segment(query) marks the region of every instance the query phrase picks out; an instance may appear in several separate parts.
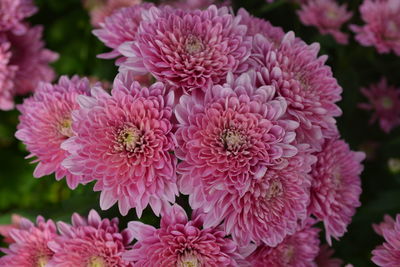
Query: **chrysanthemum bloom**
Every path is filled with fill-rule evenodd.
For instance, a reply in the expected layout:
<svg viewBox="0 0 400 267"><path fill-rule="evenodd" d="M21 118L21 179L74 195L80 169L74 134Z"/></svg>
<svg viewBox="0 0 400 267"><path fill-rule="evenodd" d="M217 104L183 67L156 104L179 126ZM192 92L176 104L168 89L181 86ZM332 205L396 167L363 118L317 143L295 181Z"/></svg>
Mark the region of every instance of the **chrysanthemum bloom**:
<svg viewBox="0 0 400 267"><path fill-rule="evenodd" d="M320 247L319 253L315 260L316 263L318 267L339 267L343 266L343 262L342 260L337 258L333 258L332 255L334 254L334 250L327 245L325 244Z"/></svg>
<svg viewBox="0 0 400 267"><path fill-rule="evenodd" d="M161 266L175 266L179 267L194 266L207 266L211 267L226 266L238 266L237 260L242 258L237 251L237 245L231 240L225 237L226 234L221 230L217 228L202 228L203 223L200 215L194 216L193 220L189 221L185 212L180 206L175 205L165 210L162 216L159 230L153 227L139 222L130 222L127 226L137 241L130 251L125 253L124 259L133 262L134 267Z"/></svg>
<svg viewBox="0 0 400 267"><path fill-rule="evenodd" d="M81 79L75 75L71 80L64 76L60 78L58 84L52 85L48 83L41 83L32 97L26 99L22 105L16 106L21 113L19 120L18 130L15 135L20 140L26 145L27 150L31 153L28 158L34 157L38 158L32 162L39 162L34 172L34 177L38 178L55 172L57 181L65 177L70 188L75 188L81 180L80 175L73 175L60 164L69 154L60 147L61 143L73 135L71 126L72 122L71 111L80 108L76 100L78 95L83 94L88 94L90 90L89 83L86 78Z"/></svg>
<svg viewBox="0 0 400 267"><path fill-rule="evenodd" d="M49 50L44 48L44 42L41 40L43 28L40 26L35 26L27 30L25 34L21 35L16 35L10 32L7 33L7 38L11 45L10 49L12 54L9 64L16 67L16 70L14 84L16 94L25 94L34 91L39 82L48 82L52 81L55 75L53 69L48 65L59 57L57 54Z"/></svg>
<svg viewBox="0 0 400 267"><path fill-rule="evenodd" d="M387 53L391 51L400 56L400 18L399 14L400 10L400 1L396 0L364 0L363 4L360 7L360 11L362 18L366 24L363 26L351 25L350 27L356 34L356 40L361 44L365 46L375 46L379 53Z"/></svg>
<svg viewBox="0 0 400 267"><path fill-rule="evenodd" d="M18 35L26 33L27 28L27 24L23 20L28 17L36 13L37 9L33 4L32 0L0 0L0 27L1 31L13 31L13 33Z"/></svg>
<svg viewBox="0 0 400 267"><path fill-rule="evenodd" d="M335 39L339 43L344 44L348 44L348 35L340 31L340 29L344 23L346 23L352 16L352 12L346 11L347 5L340 5L334 0L312 0L304 4L301 9L298 13L301 21L304 25L313 26L317 27L321 34L331 34Z"/></svg>
<svg viewBox="0 0 400 267"><path fill-rule="evenodd" d="M156 83L148 88L141 88L140 84L133 80L133 76L129 73L121 73L115 79L111 95L98 87L92 88L92 97L82 96L78 98L81 109L73 113L73 123L72 127L75 135L63 144L63 148L73 154L62 164L74 174L84 176L84 182L96 180L95 191L101 191L100 202L101 209L108 209L118 201L121 214L126 215L130 208L135 208L139 218L143 210L149 203L154 212L158 215L163 204L175 201L175 195L178 194L175 171L176 159L170 152L174 149L176 141L172 133L171 117L172 113L173 92L166 93L166 87L161 83Z"/></svg>
<svg viewBox="0 0 400 267"><path fill-rule="evenodd" d="M351 221L352 217L355 213L355 209L360 206L359 198L361 193L361 184L360 175L363 169L361 162L365 157L364 152L354 152L350 150L348 144L341 140L336 139L332 139L326 141L321 152L317 154L317 162L313 167L312 174L313 178L311 192L310 212L323 222L325 227L326 237L328 244L331 244L331 236L337 239L342 236L346 231L347 226Z"/></svg>
<svg viewBox="0 0 400 267"><path fill-rule="evenodd" d="M276 247L269 247L265 245L260 245L251 255L246 258L250 263L252 267L293 267L315 267L316 265L314 261L319 252L319 236L318 238L319 229L307 225L305 228L286 238Z"/></svg>
<svg viewBox="0 0 400 267"><path fill-rule="evenodd" d="M372 84L369 88L362 88L361 91L365 97L369 100L369 103L362 103L357 106L365 110L370 110L374 111L374 112L370 120L371 124L378 120L381 128L384 132L389 133L392 129L400 124L400 88L396 88L393 86L388 85L386 79L382 78L380 82L376 84Z"/></svg>
<svg viewBox="0 0 400 267"><path fill-rule="evenodd" d="M22 217L16 214L13 214L12 217L12 223L9 225L0 225L0 236L4 236L4 240L2 240L6 243L11 243L16 242L11 238L10 233L12 229L19 229L22 219Z"/></svg>
<svg viewBox="0 0 400 267"><path fill-rule="evenodd" d="M241 72L247 66L242 64L249 56L251 48L251 37L246 35L246 26L240 24L240 17L235 17L231 15L227 7L219 8L210 5L209 9L189 11L174 9L169 7L159 8L154 7L144 12L143 20L139 28L136 42L123 44L120 49L121 53L130 58L122 64L122 68L131 69L139 74L151 73L159 80L186 92L190 92L194 90L205 91L214 84L220 84L224 82L228 72Z"/></svg>
<svg viewBox="0 0 400 267"><path fill-rule="evenodd" d="M386 242L379 246L375 248L372 252L372 261L379 266L384 267L388 267L399 266L400 262L400 215L396 215L396 222L390 216L386 215L385 218L385 222L379 225L374 227L375 231L379 234L383 236Z"/></svg>
<svg viewBox="0 0 400 267"><path fill-rule="evenodd" d="M296 132L298 142L311 144L314 149L319 150L325 138L329 138L337 135L336 123L334 117L341 115L341 109L334 103L341 99L342 88L338 84L336 80L332 75L330 67L324 64L328 56L318 57L319 48L319 44L308 45L294 36L293 32L288 32L279 44L271 42L261 35L256 35L253 44L253 50L249 62L258 72L258 81L259 85L271 85L277 88L278 95L284 97L288 103L288 108L287 112L290 118L296 120L300 125Z"/></svg>
<svg viewBox="0 0 400 267"><path fill-rule="evenodd" d="M132 241L132 236L128 230L120 231L118 225L118 218L111 219L102 219L95 210L91 210L87 219L83 218L77 214L72 215L72 226L63 222L59 222L58 226L61 236L57 237L54 241L49 242L48 246L54 253L53 257L46 267L130 267L134 265L122 259L122 256Z"/></svg>
<svg viewBox="0 0 400 267"><path fill-rule="evenodd" d="M224 6L230 6L232 5L230 0L223 0L225 1L219 0L162 0L161 3L167 5L169 5L175 8L184 9L188 9L192 10L199 9L205 9L214 4L215 5L219 7Z"/></svg>
<svg viewBox="0 0 400 267"><path fill-rule="evenodd" d="M35 266L44 267L52 257L53 253L47 245L48 242L54 240L57 235L56 226L52 220L45 221L43 217L39 216L35 225L28 220L23 218L22 220L20 229L15 229L11 230L10 235L15 242L11 244L8 249L0 249L6 255L0 258L0 266Z"/></svg>
<svg viewBox="0 0 400 267"><path fill-rule="evenodd" d="M5 35L0 35L0 110L9 110L14 108L14 103L13 98L15 93L14 86L14 81L16 66L10 66L9 63L12 55L10 49L11 45L8 41Z"/></svg>

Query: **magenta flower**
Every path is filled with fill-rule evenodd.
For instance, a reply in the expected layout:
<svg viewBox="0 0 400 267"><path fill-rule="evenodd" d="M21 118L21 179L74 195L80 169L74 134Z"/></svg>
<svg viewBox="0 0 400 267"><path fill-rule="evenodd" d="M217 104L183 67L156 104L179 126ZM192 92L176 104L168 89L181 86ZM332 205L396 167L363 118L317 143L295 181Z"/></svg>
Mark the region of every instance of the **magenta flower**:
<svg viewBox="0 0 400 267"><path fill-rule="evenodd" d="M361 193L361 184L360 175L363 169L361 162L365 157L364 152L354 152L350 150L348 144L341 140L335 139L330 139L324 145L322 151L317 154L317 162L313 167L312 174L313 178L311 192L310 212L323 222L325 227L326 237L328 244L331 244L331 236L337 239L342 236L346 231L347 226L351 221L352 217L355 213L355 209L360 206L359 198Z"/></svg>
<svg viewBox="0 0 400 267"><path fill-rule="evenodd" d="M11 31L15 34L19 35L24 34L27 30L27 24L23 20L28 17L32 16L33 14L37 12L37 8L34 5L32 0L2 0L0 3L0 27L1 31Z"/></svg>
<svg viewBox="0 0 400 267"><path fill-rule="evenodd" d="M225 237L225 233L217 228L202 228L202 222L201 215L194 216L193 220L189 221L185 212L180 206L174 205L163 213L159 230L153 227L139 222L130 222L127 226L137 241L134 245L131 250L125 253L124 259L133 262L133 266L137 267L158 266L175 266L179 267L190 266L207 266L211 267L224 266L238 266L238 261L242 258L237 251L237 245L231 240Z"/></svg>
<svg viewBox="0 0 400 267"><path fill-rule="evenodd" d="M122 256L132 241L132 237L128 230L124 230L120 232L117 217L111 220L107 219L102 220L95 210L91 210L87 220L75 213L72 217L72 225L61 222L58 225L61 235L54 240L49 242L48 246L54 253L53 257L46 267L100 267L104 266L121 267L130 267L134 265L122 259Z"/></svg>
<svg viewBox="0 0 400 267"><path fill-rule="evenodd" d="M372 261L379 266L384 267L388 267L397 266L400 262L400 215L396 215L396 221L395 221L387 215L385 215L385 221L381 224L379 226L375 226L374 228L378 234L383 236L386 242L379 246L375 248L372 252Z"/></svg>
<svg viewBox="0 0 400 267"><path fill-rule="evenodd" d="M55 223L51 220L45 221L43 217L39 216L36 221L36 225L22 217L19 229L15 229L11 230L10 235L15 242L10 244L9 249L0 249L6 255L0 258L0 266L45 266L52 257L53 253L47 245L48 242L54 240L57 236Z"/></svg>
<svg viewBox="0 0 400 267"><path fill-rule="evenodd" d="M73 113L73 123L72 127L75 135L63 144L63 148L71 153L70 157L62 163L72 174L84 176L83 182L96 181L94 191L101 191L100 203L101 209L108 209L118 201L121 214L126 215L130 208L135 208L139 218L143 210L149 203L154 212L158 215L162 206L175 201L175 197L178 193L175 174L176 158L170 153L175 147L175 139L171 131L172 129L171 121L173 98L173 92L166 94L166 87L161 83L156 83L148 88L141 88L140 84L133 80L133 76L129 73L121 73L115 80L111 96L98 86L92 89L92 97L82 96L78 98L81 109Z"/></svg>
<svg viewBox="0 0 400 267"><path fill-rule="evenodd" d="M288 103L288 109L287 111L289 118L297 121L300 125L296 132L296 138L298 142L311 144L314 149L319 150L325 138L329 138L337 135L336 123L334 117L341 115L341 110L335 103L341 99L342 88L338 84L336 80L332 75L331 69L325 63L327 56L318 57L319 45L316 43L308 45L294 36L293 32L288 32L279 44L271 42L266 38L261 35L256 35L253 42L253 50L249 62L260 73L257 75L259 84L274 86L277 90L278 95L284 97Z"/></svg>
<svg viewBox="0 0 400 267"><path fill-rule="evenodd" d="M240 24L240 17L234 17L226 7L219 8L211 6L205 10L184 11L168 7L160 8L153 8L144 12L143 20L139 28L136 42L126 43L120 48L120 53L130 58L122 64L122 68L130 69L139 74L151 73L160 81L186 92L196 90L205 91L214 84L224 83L228 72L242 72L246 66L242 64L249 57L251 46L251 37L246 36L246 27Z"/></svg>
<svg viewBox="0 0 400 267"><path fill-rule="evenodd" d="M344 23L346 23L352 16L352 12L346 11L347 5L340 5L334 0L312 0L304 4L301 9L298 13L301 21L304 25L317 27L321 34L329 34L333 36L338 43L344 44L348 44L348 35L340 31L340 29Z"/></svg>
<svg viewBox="0 0 400 267"><path fill-rule="evenodd" d="M318 237L319 229L307 225L305 228L286 238L280 244L275 247L269 247L265 245L260 245L251 255L246 258L250 263L252 267L280 267L284 266L299 267L312 267L316 266L314 262L319 250L319 239Z"/></svg>
<svg viewBox="0 0 400 267"><path fill-rule="evenodd" d="M383 77L380 82L376 84L372 84L369 88L362 88L361 91L365 97L369 100L369 103L362 103L357 106L365 110L370 110L375 111L371 118L370 121L371 124L378 120L381 128L384 132L389 133L392 129L400 124L400 88L396 88L387 84L387 80Z"/></svg>
<svg viewBox="0 0 400 267"><path fill-rule="evenodd" d="M88 94L90 90L89 83L86 78L81 79L75 75L71 80L64 76L60 78L58 84L52 85L48 83L41 83L33 96L26 99L22 105L16 106L21 113L19 120L18 130L15 135L20 140L25 144L28 151L30 151L28 158L37 157L33 162L39 162L34 172L34 177L38 178L50 174L54 172L57 180L59 180L65 177L70 188L75 189L81 180L80 175L73 175L60 164L70 154L59 147L61 143L73 135L71 126L72 122L71 111L80 108L75 98L81 94Z"/></svg>
<svg viewBox="0 0 400 267"><path fill-rule="evenodd" d="M0 110L10 110L14 108L14 103L13 98L15 93L14 86L14 79L17 68L16 66L11 66L9 65L12 54L10 49L11 45L8 41L5 36L0 34Z"/></svg>
<svg viewBox="0 0 400 267"><path fill-rule="evenodd" d="M335 258L332 257L334 253L334 250L327 245L325 244L323 244L320 248L319 254L318 255L315 260L316 263L318 267L339 267L343 266L343 262L341 259Z"/></svg>
<svg viewBox="0 0 400 267"><path fill-rule="evenodd" d="M364 0L363 4L360 7L360 11L362 18L366 24L362 26L352 25L350 27L356 34L356 40L364 46L375 46L379 53L387 53L391 51L400 56L400 16L398 15L400 11L400 1L396 0Z"/></svg>

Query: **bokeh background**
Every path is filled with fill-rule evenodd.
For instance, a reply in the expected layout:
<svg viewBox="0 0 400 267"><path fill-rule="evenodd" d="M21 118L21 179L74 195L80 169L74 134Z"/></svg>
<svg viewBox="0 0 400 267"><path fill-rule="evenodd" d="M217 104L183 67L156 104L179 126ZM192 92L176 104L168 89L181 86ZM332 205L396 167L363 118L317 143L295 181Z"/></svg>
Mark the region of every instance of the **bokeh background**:
<svg viewBox="0 0 400 267"><path fill-rule="evenodd" d="M343 138L348 142L353 150L363 150L368 154L362 178L363 192L361 198L362 205L357 211L347 233L340 241L334 241L333 245L336 251L336 256L355 266L374 266L370 260L370 251L383 240L373 232L371 224L381 221L384 214L394 215L400 212L400 171L393 167L389 168L388 160L400 158L400 128L395 129L389 134L385 134L376 124L368 125L370 114L357 108L357 104L366 101L359 91L360 88L379 81L382 76L387 77L389 83L400 87L400 58L392 54L381 55L373 48L361 47L351 36L349 45L339 45L329 36L321 36L316 28L303 26L300 22L296 13L299 6L287 0L278 0L272 4L268 4L263 0L238 0L233 2L234 10L244 6L251 14L269 20L273 25L283 27L286 32L292 30L307 43L318 42L321 46L321 53L330 56L327 64L331 66L334 74L343 88L343 99L339 104L344 113L337 121ZM32 176L35 165L24 159L28 154L22 143L17 141L14 136L18 119L18 111L0 112L0 224L9 224L11 214L18 213L33 220L39 214L52 219L69 221L70 215L74 212L85 214L93 208L99 211L99 193L92 192L92 185L80 186L74 191L69 190L64 181L56 182L53 176L36 179ZM97 59L95 55L108 51L91 33L92 29L87 11L83 8L80 0L35 0L40 11L29 20L33 23L45 25L44 38L48 48L60 54L60 59L53 65L58 75L77 75L97 77L105 81L112 81L117 71L112 60ZM349 23L362 24L358 10L362 0L347 1L350 10L355 14ZM145 211L142 221L156 225L158 221L149 210ZM112 217L119 216L118 208L114 207L109 210L101 212L101 216ZM132 211L127 217L120 217L122 226L128 221L136 219ZM187 205L186 198L182 197L179 202ZM19 104L23 99L18 99Z"/></svg>

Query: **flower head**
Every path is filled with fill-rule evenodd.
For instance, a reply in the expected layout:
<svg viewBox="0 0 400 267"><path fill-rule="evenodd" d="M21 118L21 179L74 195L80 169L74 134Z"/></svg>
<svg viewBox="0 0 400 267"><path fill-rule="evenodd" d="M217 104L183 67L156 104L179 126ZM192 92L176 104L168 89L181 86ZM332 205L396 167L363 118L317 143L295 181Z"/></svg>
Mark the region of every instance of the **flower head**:
<svg viewBox="0 0 400 267"><path fill-rule="evenodd" d="M14 103L13 98L15 93L14 86L14 79L17 68L16 66L10 66L9 64L12 54L10 49L11 45L7 39L5 35L0 35L0 110L9 110L14 107Z"/></svg>
<svg viewBox="0 0 400 267"><path fill-rule="evenodd" d="M311 192L311 197L310 212L324 223L327 241L331 245L331 236L337 239L342 236L346 231L347 226L351 221L352 217L355 213L355 209L360 206L359 198L361 193L361 184L360 175L363 169L361 162L365 157L364 152L354 152L350 150L348 144L341 140L335 139L330 139L324 145L322 151L317 154L317 161L313 167L312 174L313 178Z"/></svg>
<svg viewBox="0 0 400 267"><path fill-rule="evenodd" d="M205 91L214 84L220 84L224 82L228 72L240 72L246 67L242 64L250 54L251 42L251 37L246 36L246 27L240 24L240 17L235 17L229 13L228 7L219 8L211 6L205 10L193 10L195 11L173 9L169 7L157 8L153 7L144 13L137 37L137 42L127 43L120 48L121 53L130 58L122 64L122 68L132 69L140 75L150 71L157 79L185 92L190 92L194 90Z"/></svg>
<svg viewBox="0 0 400 267"><path fill-rule="evenodd" d="M366 24L362 26L352 25L350 27L356 34L356 40L361 44L365 46L375 46L379 53L387 53L392 51L398 55L400 55L400 16L398 15L400 11L400 2L397 0L364 0L363 4L360 7L360 11L362 18Z"/></svg>
<svg viewBox="0 0 400 267"><path fill-rule="evenodd" d="M161 207L169 202L174 202L175 196L178 192L176 184L176 176L175 172L176 158L170 153L175 147L175 141L172 131L171 121L173 98L173 91L165 95L165 86L161 83L156 83L148 88L141 88L140 84L133 80L133 76L128 73L121 73L115 80L111 95L98 87L92 88L92 97L81 96L77 99L81 108L73 114L73 127L74 136L63 144L63 148L71 153L71 156L64 161L63 165L74 174L84 176L84 182L96 180L95 191L101 191L100 204L102 209L108 209L118 201L121 214L126 215L130 208L135 208L139 217L143 210L149 203L155 213L159 214Z"/></svg>
<svg viewBox="0 0 400 267"><path fill-rule="evenodd" d="M132 264L122 259L123 254L132 240L132 237L127 230L120 231L118 225L117 217L111 220L107 219L102 220L96 211L91 210L87 219L83 218L77 214L72 215L72 225L61 222L58 225L61 235L53 241L49 242L49 247L54 253L52 260L45 266L54 267L105 267L109 266L118 267L131 267Z"/></svg>
<svg viewBox="0 0 400 267"><path fill-rule="evenodd" d="M387 80L383 77L380 82L376 84L372 84L369 88L362 88L361 91L365 97L369 100L369 103L365 103L359 104L359 107L365 110L370 110L375 111L371 118L370 123L374 123L378 119L379 123L382 130L388 133L396 126L400 125L400 88L396 88L387 84Z"/></svg>
<svg viewBox="0 0 400 267"><path fill-rule="evenodd" d="M21 35L25 33L27 29L27 25L23 20L28 17L36 13L37 9L34 5L32 0L2 0L0 3L0 27L1 31L11 31L15 34Z"/></svg>
<svg viewBox="0 0 400 267"><path fill-rule="evenodd" d="M336 1L332 0L312 0L304 4L298 14L302 23L309 26L313 26L317 27L319 31L323 34L331 34L335 38L338 43L344 44L348 44L348 35L340 31L341 26L351 18L353 12L348 12L346 9L347 5L339 5Z"/></svg>
<svg viewBox="0 0 400 267"><path fill-rule="evenodd" d="M194 216L193 220L189 221L185 212L180 206L174 205L165 211L162 215L160 228L158 229L140 222L129 222L128 227L137 241L130 251L126 252L124 259L133 262L135 266L176 266L180 267L199 266L208 266L212 267L223 266L237 266L237 260L242 259L237 250L237 245L231 240L225 237L225 233L221 230L217 228L202 228L202 222L201 215Z"/></svg>
<svg viewBox="0 0 400 267"><path fill-rule="evenodd" d="M60 164L69 154L61 148L61 143L70 137L74 135L72 129L72 116L71 112L79 107L76 99L79 94L89 94L90 89L89 82L86 78L81 79L75 76L70 79L63 75L57 84L41 83L33 96L26 99L23 104L17 107L21 114L19 118L20 122L15 136L25 144L27 149L31 153L28 157L34 157L38 158L33 162L39 162L34 172L34 176L38 178L55 172L57 181L65 177L70 188L75 188L81 180L80 175L73 175Z"/></svg>

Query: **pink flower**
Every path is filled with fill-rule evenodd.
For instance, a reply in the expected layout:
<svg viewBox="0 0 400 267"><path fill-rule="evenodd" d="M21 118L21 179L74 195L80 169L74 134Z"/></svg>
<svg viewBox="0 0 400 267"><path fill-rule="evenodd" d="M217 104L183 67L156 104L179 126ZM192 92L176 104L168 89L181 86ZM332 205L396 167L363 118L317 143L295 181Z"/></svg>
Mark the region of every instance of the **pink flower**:
<svg viewBox="0 0 400 267"><path fill-rule="evenodd" d="M288 108L287 112L289 118L297 121L300 125L296 132L298 142L311 144L315 150L320 150L324 139L332 137L337 134L336 123L334 117L341 115L341 109L334 103L341 99L342 88L338 84L336 80L332 75L331 69L325 63L327 56L318 57L319 45L316 43L308 45L294 36L293 32L288 32L280 43L271 42L261 35L256 35L253 42L253 50L249 62L258 72L258 84L274 86L277 90L278 95L283 96L288 103Z"/></svg>
<svg viewBox="0 0 400 267"><path fill-rule="evenodd" d="M374 123L378 119L381 128L384 132L389 133L392 129L400 124L400 88L396 88L387 84L387 80L383 77L380 82L376 84L372 84L369 88L362 88L361 91L365 97L369 100L369 103L364 103L357 105L361 108L365 110L370 110L375 111L371 118L370 123Z"/></svg>
<svg viewBox="0 0 400 267"><path fill-rule="evenodd" d="M18 130L15 135L20 140L26 145L27 149L31 153L28 158L34 157L38 158L32 162L39 162L34 172L34 177L38 178L55 172L56 179L59 180L65 177L70 188L75 189L82 178L78 175L73 175L60 164L70 154L59 147L61 143L73 135L71 126L72 122L71 114L72 110L80 108L75 98L81 94L88 94L90 89L88 79L81 79L75 75L71 80L64 76L60 78L58 84L52 85L48 83L41 83L33 96L26 99L22 105L16 106L21 113L19 120Z"/></svg>
<svg viewBox="0 0 400 267"><path fill-rule="evenodd" d="M171 131L172 129L171 121L173 98L173 92L166 94L166 87L161 83L156 83L148 88L141 88L140 84L133 80L133 76L129 73L121 73L115 80L111 95L98 87L92 88L92 97L82 96L78 98L81 109L73 113L73 130L75 135L61 146L72 154L62 163L72 174L84 176L83 182L96 181L94 191L101 191L100 202L101 209L108 209L118 201L121 214L126 215L130 208L136 208L136 213L140 217L143 209L149 204L157 215L164 204L175 201L175 197L178 193L175 174L176 158L170 153L175 147L175 139Z"/></svg>
<svg viewBox="0 0 400 267"><path fill-rule="evenodd" d="M334 255L334 250L327 245L325 244L321 246L320 249L319 253L315 260L316 263L318 267L339 267L343 266L343 261L340 259L336 258L332 258L333 253Z"/></svg>
<svg viewBox="0 0 400 267"><path fill-rule="evenodd" d="M4 240L2 240L6 243L13 243L15 242L11 237L10 233L12 229L19 229L22 219L22 217L16 214L13 214L12 217L12 224L8 225L0 225L0 235L4 237Z"/></svg>
<svg viewBox="0 0 400 267"><path fill-rule="evenodd" d="M14 103L13 98L15 93L14 86L14 79L17 68L16 66L10 66L9 63L12 55L10 49L11 45L8 41L5 36L0 34L0 110L10 110L14 108Z"/></svg>
<svg viewBox="0 0 400 267"><path fill-rule="evenodd" d="M384 236L384 230L390 230L394 229L396 222L392 217L386 214L385 216L384 214L384 221L379 224L374 224L372 225L375 232L381 236Z"/></svg>
<svg viewBox="0 0 400 267"><path fill-rule="evenodd" d="M53 221L49 220L46 222L43 217L39 216L35 225L27 219L23 218L22 219L20 228L11 230L10 235L15 242L10 244L9 249L0 249L6 255L0 258L0 266L45 266L52 257L53 253L47 246L47 242L54 240L57 235L56 231L56 227Z"/></svg>
<svg viewBox="0 0 400 267"><path fill-rule="evenodd" d="M217 7L226 6L231 6L232 4L230 0L218 1L220 0L161 0L161 4L169 5L175 8L192 10L199 9L205 9L212 5L216 5Z"/></svg>
<svg viewBox="0 0 400 267"><path fill-rule="evenodd" d="M313 26L317 27L319 31L323 34L331 34L335 38L338 43L344 44L348 44L348 35L340 31L340 29L344 23L348 21L352 16L352 12L349 12L346 10L347 6L346 4L340 6L335 0L312 0L307 2L307 4L302 5L302 9L298 13L299 16L302 23L309 26Z"/></svg>
<svg viewBox="0 0 400 267"><path fill-rule="evenodd" d="M139 28L136 42L126 43L120 48L120 53L130 58L122 64L122 68L131 69L138 74L149 72L154 75L157 79L185 92L190 92L194 90L205 91L214 84L224 83L228 72L242 72L247 66L242 64L250 55L251 37L246 36L246 27L240 24L240 17L234 17L226 7L219 8L211 6L205 10L188 11L173 9L169 7L159 8L154 7L144 12L143 20Z"/></svg>
<svg viewBox="0 0 400 267"><path fill-rule="evenodd" d="M383 267L387 267L398 266L400 262L400 215L396 215L396 221L395 221L387 215L385 215L385 222L379 225L374 227L378 234L382 235L386 242L379 246L375 248L372 252L372 261L379 266Z"/></svg>
<svg viewBox="0 0 400 267"><path fill-rule="evenodd" d="M87 220L75 213L72 217L72 225L61 222L58 225L61 235L54 240L49 242L48 246L54 253L52 260L48 263L47 267L75 267L100 266L127 267L134 266L121 258L123 254L132 240L132 237L127 229L120 232L117 217L111 220L107 219L102 220L95 210L91 210Z"/></svg>
<svg viewBox="0 0 400 267"><path fill-rule="evenodd" d="M366 24L363 26L351 25L350 27L356 34L356 40L361 44L365 46L375 46L379 53L387 53L391 51L400 56L400 16L398 15L400 11L400 1L396 0L364 0L363 4L360 7L360 11L362 18Z"/></svg>
<svg viewBox="0 0 400 267"><path fill-rule="evenodd" d="M365 157L364 152L354 152L350 150L348 144L341 140L335 139L330 139L324 145L322 151L317 154L317 162L313 167L312 174L313 178L311 192L311 197L310 212L323 222L325 227L326 237L328 244L331 244L331 236L337 239L342 236L346 231L347 226L351 221L352 217L355 213L355 209L360 206L359 198L361 193L361 184L360 175L363 169L361 162Z"/></svg>
<svg viewBox="0 0 400 267"><path fill-rule="evenodd" d="M296 267L315 267L316 265L314 262L319 250L319 239L318 235L319 229L307 225L305 228L286 238L276 247L269 247L265 245L260 245L251 255L246 258L250 263L252 267L281 267L285 266Z"/></svg>
<svg viewBox="0 0 400 267"><path fill-rule="evenodd" d="M27 24L23 20L37 12L37 8L33 4L32 0L0 0L0 27L1 31L11 31L15 34L20 35L25 33L27 29Z"/></svg>
<svg viewBox="0 0 400 267"><path fill-rule="evenodd" d="M225 233L217 228L202 228L202 222L201 215L194 216L193 220L189 221L185 212L180 206L174 205L163 213L159 230L153 227L139 222L130 222L127 226L137 241L130 251L125 253L124 259L133 262L133 266L137 267L158 266L176 266L180 267L189 266L207 266L211 267L224 266L238 266L238 261L241 257L237 251L237 245L231 240L225 237Z"/></svg>

